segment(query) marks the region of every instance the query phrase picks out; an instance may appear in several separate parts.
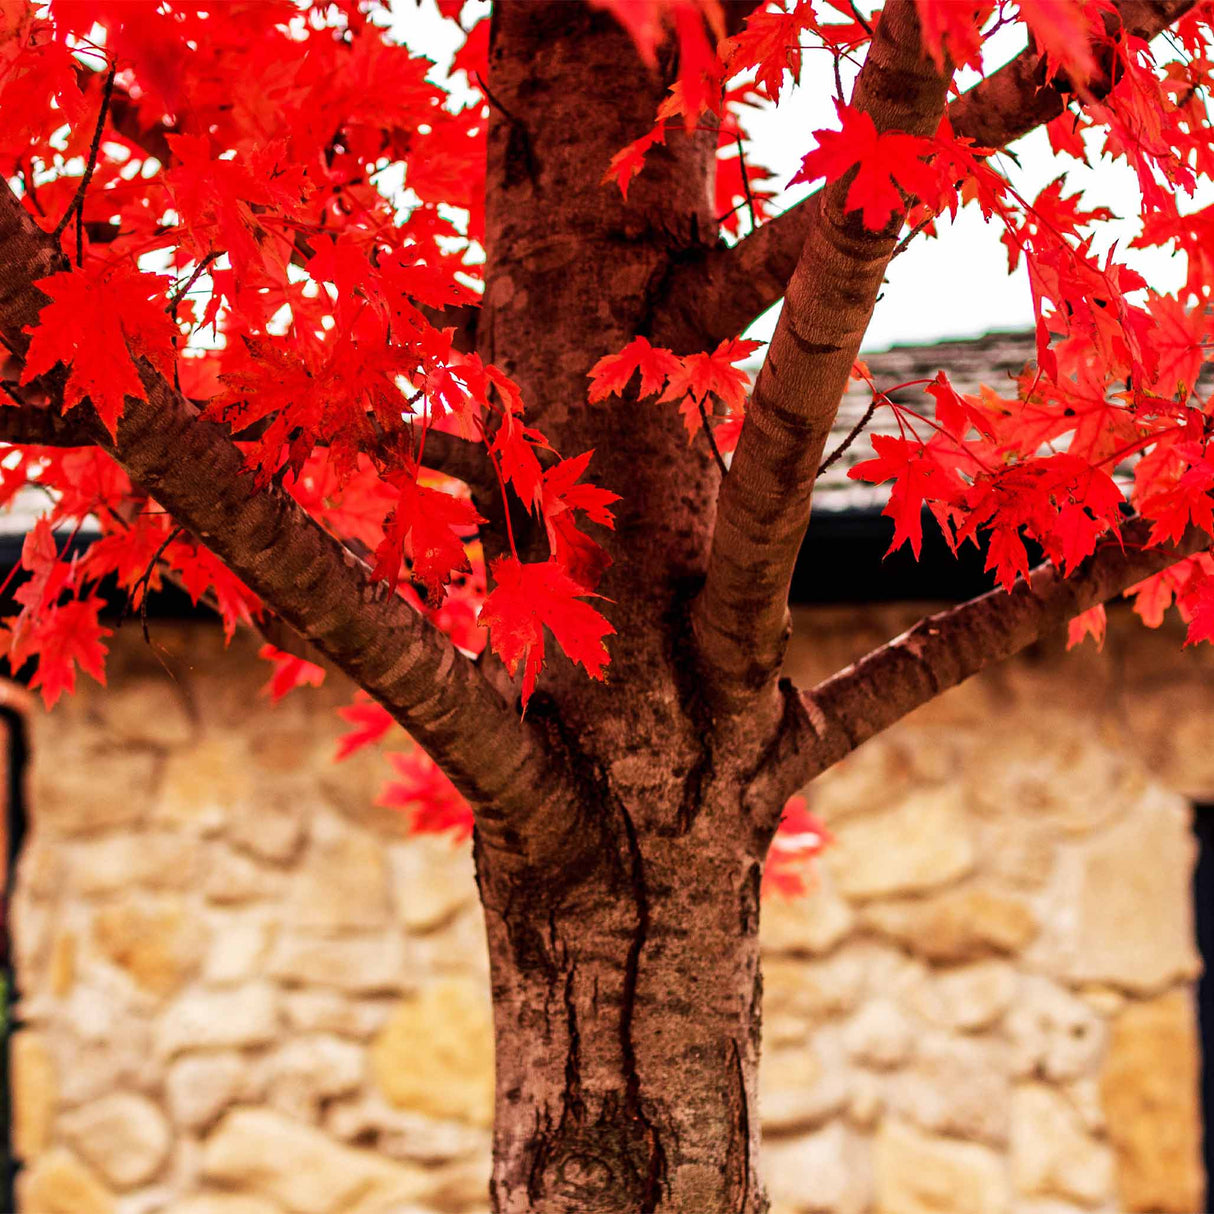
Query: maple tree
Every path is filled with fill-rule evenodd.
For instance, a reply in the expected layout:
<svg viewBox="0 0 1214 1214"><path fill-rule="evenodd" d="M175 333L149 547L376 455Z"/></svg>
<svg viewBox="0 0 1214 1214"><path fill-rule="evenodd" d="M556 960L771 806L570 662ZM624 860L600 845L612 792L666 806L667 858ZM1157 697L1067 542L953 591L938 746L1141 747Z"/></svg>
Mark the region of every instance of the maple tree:
<svg viewBox="0 0 1214 1214"><path fill-rule="evenodd" d="M81 671L104 680L103 585L116 582L136 609L169 581L219 612L226 630L261 628L274 699L325 678L322 656L358 685L341 751L390 746L383 803L407 811L416 829L473 839L492 962L498 1057L492 1198L496 1212L761 1212L756 1103L759 885L794 891L825 836L796 790L923 702L1055 628L1101 637L1104 601L1124 591L1151 627L1175 603L1196 642L1214 638L1214 407L1193 393L1211 336L1214 216L1191 201L1214 165L1208 109L1214 5L1186 0L889 0L879 12L829 0L504 0L467 27L449 74L395 42L371 0L128 4L117 0L0 1L0 336L8 350L0 409L0 503L36 484L51 505L27 537L3 650L52 706ZM892 544L919 551L926 514L952 545L981 544L996 588L930 619L808 691L782 679L790 581L842 392L854 377L898 420L850 475L889 488ZM941 374L919 385L876 385L857 355L891 257L965 206L977 208L1029 274L1038 354L1018 382L963 396ZM1066 188L1065 163L1104 155L1131 165L1144 200L1139 246L1166 246L1187 260L1184 288L1161 295L1096 239L1111 214ZM750 150L745 115L802 87L834 94L838 128L808 133L799 180L822 185L789 209ZM1014 186L996 152L1045 123L1060 176L1031 200ZM1028 46L1001 67L983 61L989 37L1012 24L1024 28ZM779 299L782 313L765 350L741 333ZM444 21L460 22L461 0L437 0ZM68 546L87 519L100 535Z"/></svg>

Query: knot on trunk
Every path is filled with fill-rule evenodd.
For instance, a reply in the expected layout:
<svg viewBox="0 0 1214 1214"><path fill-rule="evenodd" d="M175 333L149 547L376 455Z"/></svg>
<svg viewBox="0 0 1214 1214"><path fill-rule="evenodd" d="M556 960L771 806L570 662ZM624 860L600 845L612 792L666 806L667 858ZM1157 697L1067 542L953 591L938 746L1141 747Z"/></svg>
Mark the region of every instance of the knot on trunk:
<svg viewBox="0 0 1214 1214"><path fill-rule="evenodd" d="M593 1120L583 1117L566 1105L560 1124L549 1130L541 1130L534 1139L534 1155L528 1187L533 1210L545 1214L643 1214L656 1208L665 1160L653 1129L639 1111L629 1107L630 1102L608 1094Z"/></svg>

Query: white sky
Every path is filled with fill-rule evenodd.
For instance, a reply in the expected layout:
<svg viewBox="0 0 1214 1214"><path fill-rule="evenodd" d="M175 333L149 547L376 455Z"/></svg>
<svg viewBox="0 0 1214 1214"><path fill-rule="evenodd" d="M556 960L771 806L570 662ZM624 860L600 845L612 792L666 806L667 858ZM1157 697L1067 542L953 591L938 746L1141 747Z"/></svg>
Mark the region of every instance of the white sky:
<svg viewBox="0 0 1214 1214"><path fill-rule="evenodd" d="M937 222L939 239L918 238L890 266L887 283L863 344L866 350L982 334L991 330L1025 328L1032 325L1031 299L1024 265L1010 275L998 226L986 224L976 207L962 208L954 224L945 217ZM1163 250L1131 250L1126 247L1139 230L1140 196L1134 171L1123 161L1103 160L1093 169L1051 151L1044 130L1038 130L1012 145L1020 168L1003 156L999 163L1020 192L1030 198L1061 173L1067 175L1066 195L1082 188L1085 208L1109 206L1119 221L1100 224L1094 248L1100 256L1116 240L1125 260L1159 290L1172 291L1184 281L1184 263ZM832 58L825 51L806 51L801 81L773 110L748 112L746 124L754 142L747 155L774 171L778 187L784 187L813 145L812 131L836 126ZM439 18L432 0L422 0L417 8L411 0L394 8L393 31L414 50L445 66L462 39L454 25ZM1017 53L1024 44L1023 26L1009 26L988 46L988 72ZM774 309L752 326L751 336L766 340L775 324ZM489 6L483 0L469 0L462 17L466 25ZM801 184L776 199L781 210L809 191ZM1205 188L1184 210L1214 203L1214 188ZM958 76L960 87L969 87L978 77L972 71ZM845 91L856 70L842 65Z"/></svg>

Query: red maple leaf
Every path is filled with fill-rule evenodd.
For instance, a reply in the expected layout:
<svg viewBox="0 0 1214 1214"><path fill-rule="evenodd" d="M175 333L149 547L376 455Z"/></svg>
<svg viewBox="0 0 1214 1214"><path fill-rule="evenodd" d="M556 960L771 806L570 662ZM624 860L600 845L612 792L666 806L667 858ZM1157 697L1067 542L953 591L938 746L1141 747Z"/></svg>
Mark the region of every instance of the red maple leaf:
<svg viewBox="0 0 1214 1214"><path fill-rule="evenodd" d="M395 722L388 710L360 690L355 702L338 710L338 715L354 727L339 739L336 760L344 760L359 750L378 741L388 732Z"/></svg>
<svg viewBox="0 0 1214 1214"><path fill-rule="evenodd" d="M785 805L777 831L772 841L763 871L762 888L764 893L776 892L788 898L801 896L808 892L812 883L812 861L832 840L830 833L810 811L804 797L794 795Z"/></svg>
<svg viewBox="0 0 1214 1214"><path fill-rule="evenodd" d="M270 679L261 690L261 694L269 696L272 702L277 703L290 691L305 685L318 687L323 683L326 673L323 667L269 644L265 644L258 651L258 657L271 662L274 668Z"/></svg>
<svg viewBox="0 0 1214 1214"><path fill-rule="evenodd" d="M105 682L104 663L107 650L101 638L111 635L112 631L99 625L98 614L105 603L98 596L84 599L73 599L53 609L39 622L36 639L38 663L29 685L31 689L40 689L45 706L51 709L64 691L71 693L75 690L77 666L104 686Z"/></svg>
<svg viewBox="0 0 1214 1214"><path fill-rule="evenodd" d="M680 358L667 349L653 347L644 336L637 336L619 353L600 358L589 371L591 382L588 400L593 404L610 395L621 395L637 370L641 371L640 399L658 391L670 376L676 374L682 366Z"/></svg>
<svg viewBox="0 0 1214 1214"><path fill-rule="evenodd" d="M542 563L523 564L513 555L495 561L491 571L496 584L486 599L480 615L481 625L488 628L492 648L503 661L512 677L523 663L522 702L525 708L544 663L544 631L547 627L568 657L582 666L592 678L601 679L610 657L603 638L616 632L608 621L582 598L589 596L586 588L573 580L554 558Z"/></svg>
<svg viewBox="0 0 1214 1214"><path fill-rule="evenodd" d="M471 568L462 535L484 520L469 500L444 491L423 486L407 475L399 479L397 504L385 524L385 538L376 551L377 560L373 576L386 579L394 589L399 576L403 550L407 545L412 561L412 577L426 588L429 602L436 606L441 600L455 571L468 572Z"/></svg>
<svg viewBox="0 0 1214 1214"><path fill-rule="evenodd" d="M407 753L392 752L387 756L400 778L386 783L375 803L408 814L413 832L436 834L450 832L456 842L471 837L473 825L472 811L466 800L427 754L418 747Z"/></svg>
<svg viewBox="0 0 1214 1214"><path fill-rule="evenodd" d="M20 383L25 384L62 362L69 370L62 398L65 413L88 398L114 438L126 395L145 401L147 396L133 359L145 356L162 374L171 375L176 327L165 311L159 280L121 264L111 265L90 261L83 270L66 271L38 280L36 284L52 301L39 312L39 324L25 328L32 337Z"/></svg>
<svg viewBox="0 0 1214 1214"><path fill-rule="evenodd" d="M854 168L858 170L848 189L845 205L848 210L861 210L865 226L872 230L882 230L895 214L904 215L907 206L903 191L912 196L929 198L937 188L937 174L920 158L934 150L930 141L898 131L877 132L871 115L836 101L836 108L842 127L841 131L821 130L814 132L819 145L804 157L801 168L791 180L811 183L824 177L830 182L839 180Z"/></svg>
<svg viewBox="0 0 1214 1214"><path fill-rule="evenodd" d="M874 434L870 437L877 457L857 464L848 470L849 478L878 483L893 479L895 484L883 513L895 520L895 533L888 552L893 552L908 540L916 559L920 554L922 539L922 508L927 498L949 496L958 483L954 474L942 464L936 451L922 443L894 436Z"/></svg>
<svg viewBox="0 0 1214 1214"><path fill-rule="evenodd" d="M1107 630L1107 615L1103 604L1099 604L1070 620L1068 624L1067 651L1081 644L1090 635L1095 642L1098 650L1102 650Z"/></svg>

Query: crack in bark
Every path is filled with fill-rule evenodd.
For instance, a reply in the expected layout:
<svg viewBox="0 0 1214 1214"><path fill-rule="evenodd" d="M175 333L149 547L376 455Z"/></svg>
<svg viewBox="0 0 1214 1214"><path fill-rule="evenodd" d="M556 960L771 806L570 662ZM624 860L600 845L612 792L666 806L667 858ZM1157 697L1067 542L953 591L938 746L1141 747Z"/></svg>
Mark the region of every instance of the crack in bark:
<svg viewBox="0 0 1214 1214"><path fill-rule="evenodd" d="M731 1142L741 1144L740 1191L736 1205L736 1214L746 1214L750 1191L750 1115L741 1048L736 1038L730 1038L730 1045L735 1081L734 1115L735 1135L731 1137Z"/></svg>
<svg viewBox="0 0 1214 1214"><path fill-rule="evenodd" d="M641 956L648 938L650 923L650 908L642 855L634 822L626 807L620 804L631 866L630 877L637 914L637 921L626 959L620 1019L620 1042L625 1074L625 1095L627 1112L644 1132L650 1150L649 1169L642 1195L641 1214L651 1214L656 1208L665 1176L665 1154L657 1129L644 1111L632 1029Z"/></svg>

